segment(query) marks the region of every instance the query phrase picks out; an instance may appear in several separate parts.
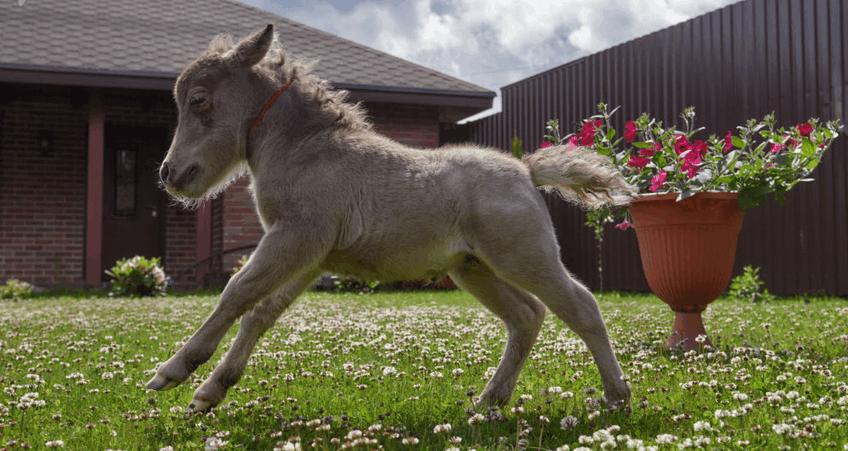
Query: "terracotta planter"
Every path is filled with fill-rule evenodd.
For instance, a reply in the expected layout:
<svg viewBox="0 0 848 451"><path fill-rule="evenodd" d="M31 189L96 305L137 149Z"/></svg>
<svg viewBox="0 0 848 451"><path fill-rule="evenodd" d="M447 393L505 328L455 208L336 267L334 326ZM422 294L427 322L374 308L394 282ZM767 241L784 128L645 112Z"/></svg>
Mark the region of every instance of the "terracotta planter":
<svg viewBox="0 0 848 451"><path fill-rule="evenodd" d="M709 339L701 345L694 340L699 335L707 335L701 317L701 312L725 291L731 278L739 232L743 223L744 213L739 209L736 193L703 193L676 203L677 193L638 196L632 201L629 210L638 239L645 276L653 293L669 305L676 313L672 334L666 342L666 348L677 348L682 340L684 349L695 349L703 345L711 345Z"/></svg>

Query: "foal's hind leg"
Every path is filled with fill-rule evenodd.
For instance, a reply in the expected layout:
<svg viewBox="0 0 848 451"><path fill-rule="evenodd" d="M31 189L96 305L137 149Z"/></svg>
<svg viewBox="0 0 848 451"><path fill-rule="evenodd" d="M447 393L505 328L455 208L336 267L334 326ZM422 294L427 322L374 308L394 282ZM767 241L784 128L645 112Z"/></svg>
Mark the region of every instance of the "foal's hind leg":
<svg viewBox="0 0 848 451"><path fill-rule="evenodd" d="M481 394L479 402L490 405L499 405L508 402L515 387L518 376L535 342L545 316L545 306L532 295L509 285L496 277L487 266L479 262L473 262L462 266L450 272L451 278L463 289L473 295L492 312L505 322L507 333L507 341L503 355L495 373Z"/></svg>
<svg viewBox="0 0 848 451"><path fill-rule="evenodd" d="M494 256L492 264L493 270L501 277L534 294L559 318L585 342L593 357L600 373L606 397L611 405L619 405L625 403L630 395L630 389L627 383L622 379L623 373L614 354L603 319L594 296L584 286L572 279L560 262L554 245L544 249L537 247L513 247L511 252L507 252ZM534 260L535 264L522 264ZM534 250L539 253L533 255Z"/></svg>
<svg viewBox="0 0 848 451"><path fill-rule="evenodd" d="M273 326L278 318L287 308L293 304L299 294L319 275L321 271L315 271L282 288L272 296L262 301L251 311L243 315L241 319L241 325L229 351L224 356L212 373L194 393L192 401L186 411L204 411L219 404L223 401L229 388L236 384L241 377L257 341L269 328Z"/></svg>

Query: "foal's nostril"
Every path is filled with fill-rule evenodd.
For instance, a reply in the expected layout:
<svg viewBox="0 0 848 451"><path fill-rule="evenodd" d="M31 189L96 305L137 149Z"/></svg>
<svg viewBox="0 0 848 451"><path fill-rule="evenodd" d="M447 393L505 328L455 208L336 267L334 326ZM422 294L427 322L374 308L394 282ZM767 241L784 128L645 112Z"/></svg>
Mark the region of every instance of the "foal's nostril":
<svg viewBox="0 0 848 451"><path fill-rule="evenodd" d="M159 175L160 175L160 179L162 183L166 184L169 182L169 178L171 171L170 167L167 163L163 163L160 168Z"/></svg>

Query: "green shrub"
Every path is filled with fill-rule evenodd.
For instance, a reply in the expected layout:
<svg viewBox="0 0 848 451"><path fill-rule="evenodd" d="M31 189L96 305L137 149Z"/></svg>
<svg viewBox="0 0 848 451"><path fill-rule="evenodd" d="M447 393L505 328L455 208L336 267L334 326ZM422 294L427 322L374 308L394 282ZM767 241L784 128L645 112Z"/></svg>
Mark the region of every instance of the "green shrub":
<svg viewBox="0 0 848 451"><path fill-rule="evenodd" d="M26 282L15 279L9 279L4 286L0 286L0 299L9 299L18 300L30 297L32 293L32 285Z"/></svg>
<svg viewBox="0 0 848 451"><path fill-rule="evenodd" d="M764 283L759 277L758 273L760 269L759 267L755 268L748 264L744 269L742 274L732 279L728 293L732 297L742 300L750 301L756 303L772 300L773 296L769 293L767 289L760 290Z"/></svg>
<svg viewBox="0 0 848 451"><path fill-rule="evenodd" d="M237 260L235 265L232 269L230 273L230 277L232 277L242 269L249 259L250 255L246 254L244 255L243 255Z"/></svg>
<svg viewBox="0 0 848 451"><path fill-rule="evenodd" d="M354 278L344 277L334 282L334 291L352 293L371 293L377 290L380 285L380 281L364 281Z"/></svg>
<svg viewBox="0 0 848 451"><path fill-rule="evenodd" d="M142 256L136 256L129 259L119 260L113 268L104 272L112 278L110 296L125 296L138 297L164 295L167 287L167 279L161 266L160 259L155 257L148 259Z"/></svg>

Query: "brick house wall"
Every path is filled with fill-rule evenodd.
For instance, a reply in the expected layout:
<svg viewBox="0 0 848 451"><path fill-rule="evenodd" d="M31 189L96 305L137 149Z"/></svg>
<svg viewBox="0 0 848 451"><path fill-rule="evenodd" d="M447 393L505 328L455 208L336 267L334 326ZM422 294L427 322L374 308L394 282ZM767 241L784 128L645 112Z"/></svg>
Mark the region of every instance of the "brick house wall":
<svg viewBox="0 0 848 451"><path fill-rule="evenodd" d="M83 279L86 175L87 112L82 108L72 106L69 101L59 98L37 98L27 102L13 101L0 107L0 284L10 277L32 282L52 281L65 285L77 285ZM53 135L53 150L44 156L37 146L38 130L50 130Z"/></svg>

